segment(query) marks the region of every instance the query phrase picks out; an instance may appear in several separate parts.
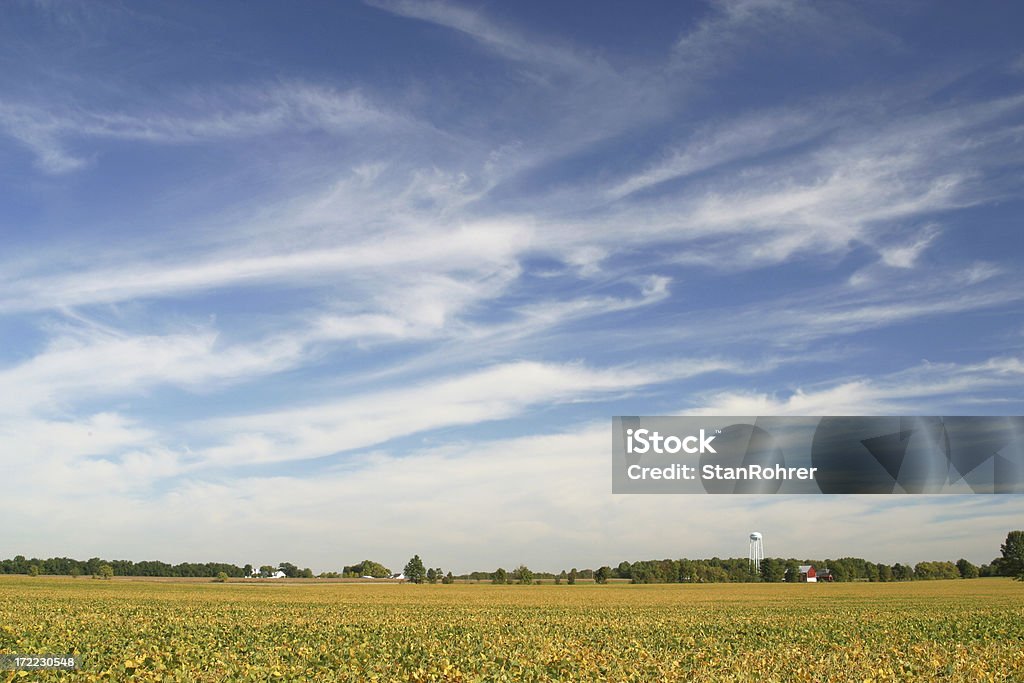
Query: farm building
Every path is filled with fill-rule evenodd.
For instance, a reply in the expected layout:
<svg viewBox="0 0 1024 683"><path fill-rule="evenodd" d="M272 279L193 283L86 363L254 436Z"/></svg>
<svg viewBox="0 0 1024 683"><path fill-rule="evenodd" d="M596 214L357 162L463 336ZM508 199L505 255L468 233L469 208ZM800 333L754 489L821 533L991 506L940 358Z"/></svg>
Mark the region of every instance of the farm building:
<svg viewBox="0 0 1024 683"><path fill-rule="evenodd" d="M815 568L813 565L801 565L798 570L799 572L801 582L817 582L817 576Z"/></svg>

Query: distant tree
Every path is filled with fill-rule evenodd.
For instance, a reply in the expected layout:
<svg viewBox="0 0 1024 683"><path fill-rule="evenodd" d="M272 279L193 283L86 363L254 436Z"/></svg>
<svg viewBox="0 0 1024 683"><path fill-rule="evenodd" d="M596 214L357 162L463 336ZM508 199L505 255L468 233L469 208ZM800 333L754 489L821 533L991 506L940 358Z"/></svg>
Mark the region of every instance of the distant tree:
<svg viewBox="0 0 1024 683"><path fill-rule="evenodd" d="M896 562L892 567L892 572L894 580L899 581L904 581L914 579L913 571L912 567Z"/></svg>
<svg viewBox="0 0 1024 683"><path fill-rule="evenodd" d="M245 566L244 564L243 572L246 577L252 576L253 572L253 566L250 564L246 564Z"/></svg>
<svg viewBox="0 0 1024 683"><path fill-rule="evenodd" d="M1019 577L1024 574L1024 530L1016 530L1008 533L1005 543L1001 545L1001 550L1002 556L999 569L1001 574L1005 576L1014 576Z"/></svg>
<svg viewBox="0 0 1024 683"><path fill-rule="evenodd" d="M287 578L298 578L300 572L299 568L295 565L288 562L284 562L279 565L279 570L284 573Z"/></svg>
<svg viewBox="0 0 1024 683"><path fill-rule="evenodd" d="M406 563L404 570L404 575L409 582L421 585L426 577L426 572L422 561L417 554Z"/></svg>
<svg viewBox="0 0 1024 683"><path fill-rule="evenodd" d="M893 581L893 569L889 565L882 563L877 564L879 579L880 582L889 582Z"/></svg>
<svg viewBox="0 0 1024 683"><path fill-rule="evenodd" d="M521 565L513 572L513 576L519 584L528 585L532 584L534 580L533 572L525 565Z"/></svg>
<svg viewBox="0 0 1024 683"><path fill-rule="evenodd" d="M35 577L39 576L40 570L38 565L33 564L29 568L29 575Z"/></svg>
<svg viewBox="0 0 1024 683"><path fill-rule="evenodd" d="M113 578L114 574L113 568L108 564L104 563L99 565L96 576L101 579L107 580L111 580Z"/></svg>
<svg viewBox="0 0 1024 683"><path fill-rule="evenodd" d="M428 568L426 571L426 581L430 584L436 584L438 578L436 570L433 568Z"/></svg>
<svg viewBox="0 0 1024 683"><path fill-rule="evenodd" d="M951 562L921 562L914 566L914 578L923 580L940 579L960 578L960 573L955 565Z"/></svg>
<svg viewBox="0 0 1024 683"><path fill-rule="evenodd" d="M628 561L624 561L620 562L615 571L617 578L626 579L631 579L631 565Z"/></svg>
<svg viewBox="0 0 1024 683"><path fill-rule="evenodd" d="M784 576L784 582L795 583L800 582L800 576L799 565L794 561L789 561L786 565Z"/></svg>
<svg viewBox="0 0 1024 683"><path fill-rule="evenodd" d="M612 572L611 568L607 566L603 566L595 572L594 579L597 584L607 584L610 576Z"/></svg>
<svg viewBox="0 0 1024 683"><path fill-rule="evenodd" d="M979 575L978 567L974 565L966 559L962 558L955 563L961 577L965 579L977 578Z"/></svg>
<svg viewBox="0 0 1024 683"><path fill-rule="evenodd" d="M785 565L783 561L775 558L766 558L761 561L760 568L760 575L762 580L766 582L781 582L785 576Z"/></svg>
<svg viewBox="0 0 1024 683"><path fill-rule="evenodd" d="M500 567L492 574L492 583L497 584L504 584L508 583L507 571Z"/></svg>
<svg viewBox="0 0 1024 683"><path fill-rule="evenodd" d="M268 578L274 575L276 570L273 566L269 565L264 565L260 567L259 575L263 578Z"/></svg>
<svg viewBox="0 0 1024 683"><path fill-rule="evenodd" d="M314 578L314 575L311 569L307 567L303 569L299 572L299 578Z"/></svg>
<svg viewBox="0 0 1024 683"><path fill-rule="evenodd" d="M72 578L76 578L80 576L82 571L80 569L76 564L69 569L69 574Z"/></svg>
<svg viewBox="0 0 1024 683"><path fill-rule="evenodd" d="M375 578L386 578L390 577L392 573L390 569L379 563L371 560L364 560L361 562L351 566L345 566L342 572L343 576L355 578L365 576L369 576Z"/></svg>
<svg viewBox="0 0 1024 683"><path fill-rule="evenodd" d="M449 571L442 580L442 584L446 584L446 585L454 583L455 579L451 571Z"/></svg>
<svg viewBox="0 0 1024 683"><path fill-rule="evenodd" d="M569 585L573 585L576 583L578 572L576 568L572 568L568 575L567 582Z"/></svg>
<svg viewBox="0 0 1024 683"><path fill-rule="evenodd" d="M228 579L228 574L222 571L218 573L214 580L216 582L225 583Z"/></svg>

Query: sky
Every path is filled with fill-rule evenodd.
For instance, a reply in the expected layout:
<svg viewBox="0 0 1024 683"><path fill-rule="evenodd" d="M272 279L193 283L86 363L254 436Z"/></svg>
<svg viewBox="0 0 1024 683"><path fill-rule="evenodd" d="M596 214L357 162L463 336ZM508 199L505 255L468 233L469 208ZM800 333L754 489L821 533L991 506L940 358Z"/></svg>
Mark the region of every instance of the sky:
<svg viewBox="0 0 1024 683"><path fill-rule="evenodd" d="M745 557L749 531L762 531L767 555L803 558L858 556L884 562L994 558L1008 530L1024 526L1023 496L741 496L613 495L610 489L612 415L1024 414L1024 236L1024 43L1024 7L1013 3L854 3L783 0L641 3L368 0L362 3L15 1L5 4L0 38L0 555L299 565L323 572L371 558L398 571L413 554L455 573L525 565L542 572L662 557Z"/></svg>

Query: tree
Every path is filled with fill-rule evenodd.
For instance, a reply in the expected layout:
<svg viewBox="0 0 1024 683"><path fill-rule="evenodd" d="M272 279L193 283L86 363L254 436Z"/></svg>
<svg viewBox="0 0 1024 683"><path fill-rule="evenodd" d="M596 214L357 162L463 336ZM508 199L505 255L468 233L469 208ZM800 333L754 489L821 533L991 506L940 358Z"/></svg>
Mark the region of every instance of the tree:
<svg viewBox="0 0 1024 683"><path fill-rule="evenodd" d="M914 579L913 573L913 569L910 567L897 562L892 567L892 574L895 581L902 581Z"/></svg>
<svg viewBox="0 0 1024 683"><path fill-rule="evenodd" d="M1015 576L1019 577L1024 574L1024 530L1016 530L1008 533L1005 543L1001 545L1002 558L1000 564L1001 574L1005 576Z"/></svg>
<svg viewBox="0 0 1024 683"><path fill-rule="evenodd" d="M761 561L760 568L760 575L762 580L766 582L780 582L784 579L786 570L785 564L782 560L773 558L766 558Z"/></svg>
<svg viewBox="0 0 1024 683"><path fill-rule="evenodd" d="M595 572L594 580L598 584L607 584L609 578L612 572L611 568L607 566L603 566Z"/></svg>
<svg viewBox="0 0 1024 683"><path fill-rule="evenodd" d="M244 576L249 577L253 575L253 566L250 564L245 564L243 570Z"/></svg>
<svg viewBox="0 0 1024 683"><path fill-rule="evenodd" d="M99 565L96 576L101 579L107 580L111 580L114 575L113 568L108 564L104 563Z"/></svg>
<svg viewBox="0 0 1024 683"><path fill-rule="evenodd" d="M442 584L448 585L454 583L455 579L451 571L449 571L442 580Z"/></svg>
<svg viewBox="0 0 1024 683"><path fill-rule="evenodd" d="M528 585L533 584L534 576L531 570L526 565L520 565L513 573L513 575L519 584Z"/></svg>
<svg viewBox="0 0 1024 683"><path fill-rule="evenodd" d="M39 576L40 570L38 565L33 564L29 568L29 575L35 577Z"/></svg>
<svg viewBox="0 0 1024 683"><path fill-rule="evenodd" d="M974 565L966 559L962 558L957 561L956 565L961 577L965 579L976 578L979 576L979 572L978 567Z"/></svg>
<svg viewBox="0 0 1024 683"><path fill-rule="evenodd" d="M369 576L375 578L389 578L392 573L390 569L379 563L371 560L365 560L355 565L344 567L342 572L343 576L355 578L365 576Z"/></svg>
<svg viewBox="0 0 1024 683"><path fill-rule="evenodd" d="M436 584L438 578L438 574L434 568L428 568L426 571L426 581L430 584Z"/></svg>
<svg viewBox="0 0 1024 683"><path fill-rule="evenodd" d="M287 578L297 578L299 575L299 568L295 565L288 562L284 562L279 565L279 570L284 573Z"/></svg>
<svg viewBox="0 0 1024 683"><path fill-rule="evenodd" d="M500 567L492 574L492 583L497 584L504 584L508 583L507 571Z"/></svg>
<svg viewBox="0 0 1024 683"><path fill-rule="evenodd" d="M274 575L276 571L274 567L270 565L264 565L260 567L260 578L269 578Z"/></svg>
<svg viewBox="0 0 1024 683"><path fill-rule="evenodd" d="M578 570L576 568L572 568L568 575L567 583L570 585L574 585L576 582L578 574Z"/></svg>
<svg viewBox="0 0 1024 683"><path fill-rule="evenodd" d="M412 557L405 566L404 570L404 574L407 580L412 583L419 584L423 583L426 573L423 562L417 554Z"/></svg>
<svg viewBox="0 0 1024 683"><path fill-rule="evenodd" d="M73 565L70 569L69 573L72 578L76 578L81 575L81 570L77 565Z"/></svg>
<svg viewBox="0 0 1024 683"><path fill-rule="evenodd" d="M227 573L223 572L219 572L214 580L216 582L225 583L228 579Z"/></svg>

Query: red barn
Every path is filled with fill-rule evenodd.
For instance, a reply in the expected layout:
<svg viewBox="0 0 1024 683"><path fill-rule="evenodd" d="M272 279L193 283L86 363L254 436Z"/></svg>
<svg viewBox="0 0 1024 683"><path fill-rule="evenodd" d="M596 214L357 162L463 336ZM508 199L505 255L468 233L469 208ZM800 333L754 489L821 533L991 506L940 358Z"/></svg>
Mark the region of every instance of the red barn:
<svg viewBox="0 0 1024 683"><path fill-rule="evenodd" d="M799 567L800 579L801 582L817 582L817 577L815 567L812 565L803 565Z"/></svg>

